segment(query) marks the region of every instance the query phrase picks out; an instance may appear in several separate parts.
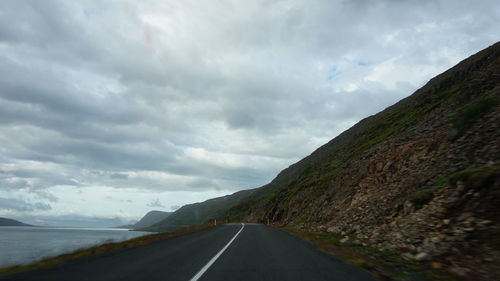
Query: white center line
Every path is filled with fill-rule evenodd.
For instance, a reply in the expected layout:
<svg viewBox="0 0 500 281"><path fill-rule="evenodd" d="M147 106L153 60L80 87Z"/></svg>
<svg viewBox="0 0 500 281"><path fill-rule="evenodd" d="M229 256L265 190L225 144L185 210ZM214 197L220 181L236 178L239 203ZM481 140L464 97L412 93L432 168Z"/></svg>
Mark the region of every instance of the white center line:
<svg viewBox="0 0 500 281"><path fill-rule="evenodd" d="M190 281L197 281L210 267L219 257L230 245L242 231L246 224L242 223L242 227L241 228L231 240L226 244L224 248L217 253L198 273L192 278L191 277Z"/></svg>

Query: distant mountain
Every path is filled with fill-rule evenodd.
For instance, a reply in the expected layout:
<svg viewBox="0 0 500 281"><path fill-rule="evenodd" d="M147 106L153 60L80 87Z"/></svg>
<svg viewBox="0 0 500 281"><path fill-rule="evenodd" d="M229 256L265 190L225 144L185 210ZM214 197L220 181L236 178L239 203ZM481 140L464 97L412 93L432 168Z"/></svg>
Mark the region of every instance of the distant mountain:
<svg viewBox="0 0 500 281"><path fill-rule="evenodd" d="M169 217L172 213L173 212L153 211L149 211L145 216L132 226L133 229L141 229L152 226L153 225Z"/></svg>
<svg viewBox="0 0 500 281"><path fill-rule="evenodd" d="M256 190L254 189L237 192L233 194L212 199L203 202L186 205L182 207L163 220L151 226L144 229L150 231L172 231L184 227L203 223L215 217L220 217L232 207L240 203L251 195Z"/></svg>
<svg viewBox="0 0 500 281"><path fill-rule="evenodd" d="M136 224L130 224L126 225L122 225L113 227L113 228L124 229L134 229L134 225Z"/></svg>
<svg viewBox="0 0 500 281"><path fill-rule="evenodd" d="M18 217L22 221L39 226L62 227L74 227L81 228L79 227L90 228L107 228L115 226L119 226L127 224L128 222L119 217L109 218L111 217L104 217L90 216L75 214L69 214L65 215L30 215L26 216Z"/></svg>
<svg viewBox="0 0 500 281"><path fill-rule="evenodd" d="M31 226L33 225L25 224L16 220L0 217L0 226Z"/></svg>

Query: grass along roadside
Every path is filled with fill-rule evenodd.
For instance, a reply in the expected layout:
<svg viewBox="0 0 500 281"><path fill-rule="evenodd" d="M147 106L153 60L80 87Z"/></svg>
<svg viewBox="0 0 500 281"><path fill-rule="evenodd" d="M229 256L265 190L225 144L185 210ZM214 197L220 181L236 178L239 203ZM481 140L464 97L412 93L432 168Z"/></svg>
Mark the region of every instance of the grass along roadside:
<svg viewBox="0 0 500 281"><path fill-rule="evenodd" d="M307 241L320 250L327 253L335 255L337 257L363 268L380 280L395 281L428 281L432 280L441 281L455 281L456 279L451 275L435 269L425 268L416 262L412 262L402 259L399 254L388 252L383 252L373 248L351 243L341 243L342 236L338 233L318 232L313 232L288 228L284 228L278 227L278 228L301 238Z"/></svg>
<svg viewBox="0 0 500 281"><path fill-rule="evenodd" d="M118 250L137 247L150 244L162 240L198 231L212 227L214 224L203 224L205 225L200 225L183 228L174 232L157 233L143 236L121 242L116 242L103 244L85 249L83 249L53 257L46 258L29 264L17 265L0 268L0 277L3 276L26 271L52 267L77 259L87 257L96 256Z"/></svg>

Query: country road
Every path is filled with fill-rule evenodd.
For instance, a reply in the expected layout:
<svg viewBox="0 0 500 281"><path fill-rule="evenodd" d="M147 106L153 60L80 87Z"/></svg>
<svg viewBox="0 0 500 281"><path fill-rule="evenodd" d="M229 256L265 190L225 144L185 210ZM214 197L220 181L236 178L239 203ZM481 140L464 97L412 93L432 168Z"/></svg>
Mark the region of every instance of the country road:
<svg viewBox="0 0 500 281"><path fill-rule="evenodd" d="M228 224L199 231L134 248L121 250L96 257L79 259L51 269L31 271L0 278L0 280L103 280L180 281L267 280L301 280L370 281L377 280L363 270L317 250L303 240L278 229L256 224Z"/></svg>

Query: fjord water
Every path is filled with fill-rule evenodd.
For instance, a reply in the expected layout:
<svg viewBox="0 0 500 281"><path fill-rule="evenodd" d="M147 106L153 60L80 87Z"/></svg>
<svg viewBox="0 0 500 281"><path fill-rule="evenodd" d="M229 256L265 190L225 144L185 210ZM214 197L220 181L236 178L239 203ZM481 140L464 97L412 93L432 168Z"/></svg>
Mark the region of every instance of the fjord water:
<svg viewBox="0 0 500 281"><path fill-rule="evenodd" d="M128 231L124 229L104 228L60 228L38 227L6 227L2 226L0 229L0 267L31 262L44 258L74 251L80 249L109 242L118 242L149 234L146 232Z"/></svg>

